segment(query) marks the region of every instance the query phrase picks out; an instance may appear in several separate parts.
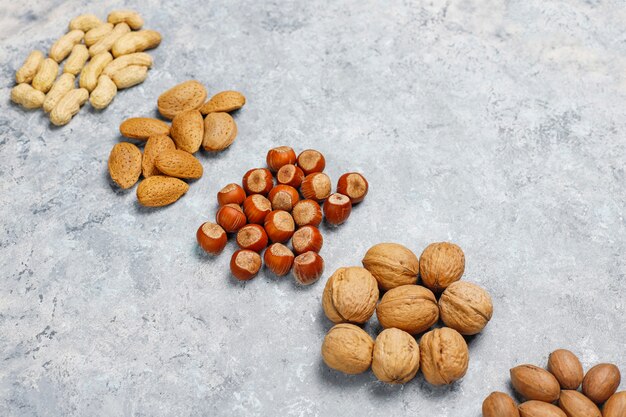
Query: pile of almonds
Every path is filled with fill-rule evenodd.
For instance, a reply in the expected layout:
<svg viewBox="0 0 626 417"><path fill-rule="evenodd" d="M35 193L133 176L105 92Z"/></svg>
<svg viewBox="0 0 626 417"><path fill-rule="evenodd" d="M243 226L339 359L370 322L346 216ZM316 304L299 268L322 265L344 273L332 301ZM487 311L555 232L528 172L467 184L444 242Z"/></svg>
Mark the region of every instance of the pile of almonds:
<svg viewBox="0 0 626 417"><path fill-rule="evenodd" d="M344 223L351 213L352 205L361 202L368 192L368 183L362 174L352 172L340 176L337 185L337 193L331 194L331 179L323 172L326 165L325 157L319 151L308 149L297 155L290 146L281 146L269 150L266 158L267 168L254 168L246 172L242 180L242 185L231 183L222 188L216 196L220 207L216 214L216 223L206 222L199 227L196 235L199 245L209 254L219 254L225 247L228 233L236 234L236 241L240 249L232 255L230 266L233 276L242 281L252 279L260 270L263 262L259 253L265 250L263 259L268 269L278 276L284 276L292 270L296 281L304 286L316 282L323 273L324 265L322 257L318 254L322 247L323 237L318 227L324 217L327 223L335 226ZM291 239L292 250L285 245Z"/></svg>
<svg viewBox="0 0 626 417"><path fill-rule="evenodd" d="M140 141L146 141L143 154L137 146L128 142L122 142L115 145L111 151L108 162L109 173L113 181L122 189L127 189L135 185L143 173L144 179L137 188L137 199L143 206L158 207L167 205L176 201L187 192L189 185L184 180L199 179L203 174L203 166L194 155L201 147L210 152L220 151L231 145L237 134L237 126L230 112L240 109L245 103L245 98L241 93L234 91L225 91L217 94L205 102L208 93L202 84L194 80L190 80L175 86L161 95L157 103L159 112L164 118L172 120L171 125L159 119L139 117L127 119L120 126L120 131L123 136Z"/></svg>
<svg viewBox="0 0 626 417"><path fill-rule="evenodd" d="M468 346L463 336L478 334L492 317L493 307L489 294L477 285L460 280L465 268L465 258L462 249L451 242L432 243L423 251L419 259L411 250L397 243L380 243L369 249L362 261L363 267L339 268L327 281L322 298L323 309L329 320L337 324L328 331L322 346L322 359L331 368L349 374L359 374L370 368L379 380L391 384L403 384L414 378L420 367L427 382L436 385L450 384L463 377L467 371L469 360ZM375 312L383 330L374 341L359 325L366 323ZM447 326L427 331L440 320ZM422 334L419 344L413 336ZM417 285L419 275L423 285ZM380 291L386 291L379 301Z"/></svg>
<svg viewBox="0 0 626 417"><path fill-rule="evenodd" d="M584 374L583 366L575 354L568 350L560 349L551 353L548 360L547 370L533 365L520 365L510 370L511 384L517 393L527 400L518 406L510 396L501 392L493 392L483 401L482 412L485 417L626 417L626 391L615 393L621 382L621 375L617 366L607 363L597 364ZM578 390L582 384L582 391Z"/></svg>
<svg viewBox="0 0 626 417"><path fill-rule="evenodd" d="M42 108L46 113L50 113L50 121L56 125L66 125L88 99L94 108L102 109L107 107L120 89L131 87L144 81L153 62L152 57L143 51L157 47L161 41L161 34L152 30L140 30L144 23L143 19L137 12L129 10L116 10L109 13L106 23L93 14L79 15L69 22L69 31L55 42L51 47L47 58L38 50L32 51L23 64L16 72L16 84L11 93L12 101L28 109ZM57 78L59 71L59 64L63 62L62 75ZM75 88L76 78L79 74L79 88Z"/></svg>

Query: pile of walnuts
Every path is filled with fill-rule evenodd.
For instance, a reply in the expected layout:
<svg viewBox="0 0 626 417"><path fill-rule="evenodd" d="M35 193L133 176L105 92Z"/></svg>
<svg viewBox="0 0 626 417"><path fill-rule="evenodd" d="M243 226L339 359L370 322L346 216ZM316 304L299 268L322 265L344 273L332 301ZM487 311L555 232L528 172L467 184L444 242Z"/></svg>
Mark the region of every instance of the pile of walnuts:
<svg viewBox="0 0 626 417"><path fill-rule="evenodd" d="M468 368L469 356L467 344L463 336L478 334L492 317L493 308L490 296L484 289L472 283L459 281L465 269L465 257L460 247L452 243L441 242L428 245L419 258L408 248L396 243L380 243L369 249L362 261L363 267L340 268L328 279L323 293L322 302L325 315L336 325L329 330L322 345L323 360L331 368L349 374L359 374L371 368L377 378L385 383L402 384L414 378L420 367L427 382L436 385L450 384L464 376ZM383 330L374 341L359 325L366 323L375 312ZM445 326L428 331L441 319ZM414 336L424 333L418 343ZM419 275L423 285L417 285ZM386 291L380 300L380 291Z"/></svg>

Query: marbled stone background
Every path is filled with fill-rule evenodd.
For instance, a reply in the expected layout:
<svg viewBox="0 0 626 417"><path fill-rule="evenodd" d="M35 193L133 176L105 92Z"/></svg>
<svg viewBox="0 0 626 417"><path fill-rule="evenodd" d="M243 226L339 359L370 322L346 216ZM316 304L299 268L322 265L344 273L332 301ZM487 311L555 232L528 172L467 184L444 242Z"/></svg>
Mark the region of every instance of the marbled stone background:
<svg viewBox="0 0 626 417"><path fill-rule="evenodd" d="M0 65L2 97L0 104L0 271L0 414L4 416L359 416L402 415L479 416L482 399L493 390L509 390L508 369L518 363L545 363L549 351L563 346L579 354L586 368L600 361L616 362L626 373L626 263L625 176L626 146L626 10L622 1L577 0L321 1L146 1L0 1ZM451 240L461 245L467 256L466 278L487 287L494 297L495 317L484 332L471 341L471 366L463 381L444 388L432 388L420 376L405 386L386 386L369 374L345 377L324 367L318 350L329 324L320 309L320 297L326 277L340 266L358 265L368 246L381 241L402 242L418 253L431 241ZM325 231L326 275L309 289L264 273L245 285L234 281L227 271L232 242L222 256L212 260L196 248L195 232L199 224L215 215L215 194L226 182L239 181L245 169L262 165L268 148L287 144L299 149L315 147L327 155L328 171L334 179L347 170L360 170L369 178L372 192L341 229ZM138 8L150 28L162 31L164 41L153 53L156 62L145 84L120 93L110 107L101 113L86 106L68 126L54 129L40 111L25 111L8 102L15 71L32 48L47 50L74 15L91 11L104 18L109 10L121 7ZM163 90L192 77L204 82L211 93L233 88L244 92L249 102L236 116L240 134L231 149L218 155L199 154L206 172L181 201L158 210L138 207L134 191L119 192L108 179L106 163L111 146L120 140L118 125L128 116L155 115L156 98ZM379 329L374 320L366 329L374 336Z"/></svg>

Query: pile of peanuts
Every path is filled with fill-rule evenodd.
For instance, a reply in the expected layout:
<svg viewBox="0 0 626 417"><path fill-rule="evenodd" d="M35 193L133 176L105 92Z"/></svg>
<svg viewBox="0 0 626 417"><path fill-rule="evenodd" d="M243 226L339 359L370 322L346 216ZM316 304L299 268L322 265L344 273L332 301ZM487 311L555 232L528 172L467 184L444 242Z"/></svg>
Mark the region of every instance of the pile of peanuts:
<svg viewBox="0 0 626 417"><path fill-rule="evenodd" d="M104 109L110 104L119 89L131 87L144 81L153 62L151 56L142 51L157 47L161 41L161 34L152 30L140 30L144 23L143 19L137 12L129 10L115 10L108 14L106 24L93 14L79 15L69 22L69 31L55 42L50 48L47 59L40 50L32 51L23 64L16 72L16 85L11 92L12 101L28 109L42 108L49 116L52 123L59 126L67 124L88 99L95 109ZM58 76L59 66L64 60L62 74ZM77 75L79 88L74 87Z"/></svg>
<svg viewBox="0 0 626 417"><path fill-rule="evenodd" d="M318 227L324 217L327 223L334 226L344 223L351 213L352 205L361 202L368 192L368 183L361 173L346 173L339 178L336 193L331 194L331 179L323 172L326 164L324 156L319 151L308 149L297 155L291 147L281 146L268 151L266 160L268 168L257 168L246 171L241 185L234 183L228 184L218 192L217 199L220 207L216 214L216 223L208 222L201 225L197 232L198 243L208 254L220 254L227 242L227 233L236 233L236 241L240 249L231 256L230 268L234 277L243 281L252 279L260 270L263 262L259 253L265 250L263 259L268 269L278 276L287 275L292 269L296 281L303 285L312 284L320 278L324 269L324 261L318 253L322 249L323 239ZM291 239L291 249L285 245Z"/></svg>

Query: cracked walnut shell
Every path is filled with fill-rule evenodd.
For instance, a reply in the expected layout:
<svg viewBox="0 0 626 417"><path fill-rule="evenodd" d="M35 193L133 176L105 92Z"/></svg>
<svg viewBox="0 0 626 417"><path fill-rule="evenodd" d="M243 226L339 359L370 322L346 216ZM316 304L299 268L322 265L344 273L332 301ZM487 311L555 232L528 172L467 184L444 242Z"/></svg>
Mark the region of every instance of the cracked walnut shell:
<svg viewBox="0 0 626 417"><path fill-rule="evenodd" d="M416 334L421 333L427 330L436 323L439 317L439 308L434 294L427 288L417 285L404 285L392 289L385 293L376 309L378 319L383 328L397 328L402 330L411 334Z"/></svg>
<svg viewBox="0 0 626 417"><path fill-rule="evenodd" d="M402 245L394 243L380 243L370 248L365 255L362 261L364 267L371 272L378 282L380 289L387 290L403 285L416 284L419 271L419 261L416 255L410 250Z"/></svg>
<svg viewBox="0 0 626 417"><path fill-rule="evenodd" d="M348 322L359 323L364 323L369 320L375 310L379 295L379 292L376 280L369 271L361 267L344 267L338 269L328 280L324 289L322 300L323 309L327 317L334 323Z"/></svg>
<svg viewBox="0 0 626 417"><path fill-rule="evenodd" d="M487 292L478 285L467 282L459 281L453 283L444 291L439 300L439 305L441 317L446 326L454 329L464 335L473 335L479 333L487 324L491 318L493 313L493 307L491 298Z"/></svg>
<svg viewBox="0 0 626 417"><path fill-rule="evenodd" d="M380 381L386 382L392 384L403 384L413 379L419 369L420 359L419 346L413 337L406 332L395 328L390 328L382 331L375 340L372 365L372 371Z"/></svg>
<svg viewBox="0 0 626 417"><path fill-rule="evenodd" d="M459 280L463 274L465 266L465 259L464 254L460 247L452 243L446 242L440 242L431 244L425 248L420 257L420 261L419 269L423 285L429 288L435 293L440 293L451 284Z"/></svg>
<svg viewBox="0 0 626 417"><path fill-rule="evenodd" d="M469 354L467 345L463 337L455 330L446 327L433 330L423 335L419 343L420 353L420 366L427 382L433 385L438 385L451 384L464 376L467 370L469 361Z"/></svg>
<svg viewBox="0 0 626 417"><path fill-rule="evenodd" d="M324 362L331 368L349 374L358 374L366 371L371 366L374 343L371 337L363 330L355 325L344 323L338 324L331 328L325 337L322 347L322 355Z"/></svg>

